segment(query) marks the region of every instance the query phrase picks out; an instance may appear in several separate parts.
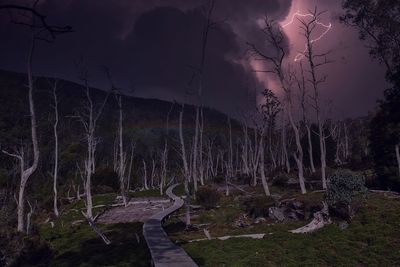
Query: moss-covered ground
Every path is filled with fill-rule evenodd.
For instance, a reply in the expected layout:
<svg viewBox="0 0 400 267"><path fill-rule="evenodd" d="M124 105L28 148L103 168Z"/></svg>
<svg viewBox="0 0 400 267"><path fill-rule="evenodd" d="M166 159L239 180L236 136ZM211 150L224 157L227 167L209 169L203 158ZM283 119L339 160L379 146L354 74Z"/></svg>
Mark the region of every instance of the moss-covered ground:
<svg viewBox="0 0 400 267"><path fill-rule="evenodd" d="M237 227L233 223L246 212L242 193L234 192L228 197L223 196L217 208L206 210L200 208L192 218L193 224L206 224L212 237L257 233L266 233L264 239L236 238L225 240L209 240L189 243L189 240L205 238L204 231L185 231L180 217L172 216L164 225L172 240L180 244L200 266L379 266L400 266L400 198L395 199L382 194L369 193L366 200L360 200L361 204L348 228L344 230L340 229L338 219L332 224L312 234L291 234L289 230L305 225L309 221L289 221L285 223L278 223L269 219L263 222L245 227ZM111 245L106 245L87 223L80 212L85 209L83 200L60 207L63 211L61 216L54 221L54 227L49 223L44 223L47 215L37 219L39 223L36 232L45 248L36 251L33 258L29 255L19 261L19 266L150 266L150 254L142 234L142 223L103 225L97 225L111 241ZM311 205L318 203L323 199L323 193L309 193L305 195L298 194L296 190L282 190L278 188L272 188L272 192L278 194L283 198L295 198ZM115 194L94 195L94 206L105 205L94 209L94 214L103 212L115 200ZM273 200L262 196L262 188L248 188L254 194L261 194L260 201L272 204ZM137 197L158 195L155 189L134 194ZM175 189L175 194L183 195L183 185ZM45 254L40 257L37 252ZM178 214L183 215L181 210Z"/></svg>
<svg viewBox="0 0 400 267"><path fill-rule="evenodd" d="M381 194L370 193L357 212L347 229L340 229L338 220L320 230L310 234L292 234L287 231L305 225L309 221L290 221L286 223L277 223L270 220L244 228L232 226L233 220L245 212L241 201L232 196L221 198L220 208L199 211L198 216L194 216L192 223L210 223L208 229L212 237L253 233L266 233L264 239L234 238L223 241L219 240L209 240L190 243L186 241L205 237L202 230L188 232L179 227L178 218L172 218L165 226L173 240L179 242L188 253L201 266L379 266L400 266L400 199L393 199ZM322 193L311 193L304 195L298 195L288 192L286 197L295 197L304 201L319 202L323 197Z"/></svg>
<svg viewBox="0 0 400 267"><path fill-rule="evenodd" d="M37 255L27 255L24 260L20 261L17 265L28 266L52 266L56 267L97 266L150 266L150 261L151 257L145 240L142 234L142 223L123 223L108 225L97 224L97 227L102 230L106 237L111 241L111 245L106 245L85 220L81 212L85 210L83 199L74 203L63 206L61 216L54 221L54 227L49 223L43 223L44 218L37 218L42 221L36 230L42 244L46 244L47 248L43 253L49 254L48 258ZM115 198L116 194L93 195L93 202L94 206L101 205L106 205L98 208L94 208L93 213L95 215L102 212L112 204Z"/></svg>

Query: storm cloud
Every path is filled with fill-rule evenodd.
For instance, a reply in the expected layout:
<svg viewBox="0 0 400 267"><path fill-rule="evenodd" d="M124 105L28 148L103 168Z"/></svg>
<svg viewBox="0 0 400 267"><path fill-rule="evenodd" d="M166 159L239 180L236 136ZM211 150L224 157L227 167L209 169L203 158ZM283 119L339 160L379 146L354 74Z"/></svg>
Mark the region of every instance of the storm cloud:
<svg viewBox="0 0 400 267"><path fill-rule="evenodd" d="M196 103L195 90L196 78L192 83L192 87L187 87L195 68L200 65L202 28L205 20L204 5L207 1L164 0L134 1L121 0L113 1L83 1L77 0L61 1L47 0L41 4L40 9L42 13L48 14L48 19L54 24L71 25L75 32L61 37L53 44L40 44L36 54L35 69L37 74L76 80L77 74L74 62L83 57L89 69L92 84L104 89L108 86L104 74L101 70L104 65L109 68L118 86L125 88L125 93L143 97L182 101ZM233 1L221 0L216 2L212 19L220 22L215 29L210 31L206 53L206 64L204 74L203 104L231 114L243 109L248 105L254 105L254 91L249 89L251 84L257 83L253 72L245 60L246 41L261 43L257 20L268 14L276 19L283 19L290 9L290 1L269 0ZM4 23L0 34L9 41L0 43L0 68L24 71L28 37L14 25ZM4 13L1 21L6 21Z"/></svg>

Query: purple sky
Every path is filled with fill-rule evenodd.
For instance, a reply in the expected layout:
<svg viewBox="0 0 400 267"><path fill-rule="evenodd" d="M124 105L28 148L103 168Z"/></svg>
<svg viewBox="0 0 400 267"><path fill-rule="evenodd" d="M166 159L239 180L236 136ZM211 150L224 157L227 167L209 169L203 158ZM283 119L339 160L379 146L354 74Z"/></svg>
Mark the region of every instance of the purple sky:
<svg viewBox="0 0 400 267"><path fill-rule="evenodd" d="M53 45L41 44L35 55L35 74L54 76L76 81L77 73L74 63L83 56L89 68L92 85L107 89L107 80L101 69L104 65L109 67L118 86L125 88L127 93L133 92L137 96L194 102L193 96L185 91L185 87L191 75L190 67L199 65L201 28L204 19L200 7L205 1L197 0L145 0L141 1L117 0L112 1L78 0L48 0L41 3L40 10L48 16L48 20L56 24L73 26L75 33L62 36ZM203 102L207 105L231 114L236 114L254 104L254 86L260 91L265 84L273 87L273 81L267 77L256 77L246 56L246 40L261 45L265 44L259 30L258 21L267 13L278 21L284 22L297 10L304 12L317 6L319 10L328 10L323 19L325 23L332 22L332 30L317 44L320 49L333 49L331 57L335 62L324 69L328 78L322 89L323 102L333 101L329 114L336 117L352 117L366 115L368 111L372 111L386 86L384 79L384 68L369 58L368 51L359 39L355 30L341 25L337 18L341 11L340 0L327 1L302 0L218 0L213 18L217 20L226 18L226 22L211 32L208 44ZM8 14L4 12L0 14L0 68L9 70L24 71L28 40L27 31L8 23ZM298 34L297 23L285 29L290 46L292 58L303 46L302 39ZM0 0L0 3L30 2L26 0L8 1Z"/></svg>

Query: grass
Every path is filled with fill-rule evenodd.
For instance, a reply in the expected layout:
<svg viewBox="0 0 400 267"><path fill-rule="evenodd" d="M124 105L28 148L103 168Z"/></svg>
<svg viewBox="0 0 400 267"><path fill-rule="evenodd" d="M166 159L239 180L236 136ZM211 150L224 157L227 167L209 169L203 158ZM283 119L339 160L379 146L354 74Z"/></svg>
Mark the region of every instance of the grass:
<svg viewBox="0 0 400 267"><path fill-rule="evenodd" d="M194 223L212 222L208 229L212 236L235 235L249 233L267 233L263 239L231 239L223 241L215 240L186 243L184 241L205 237L202 231L189 232L177 231L170 233L173 239L183 242L182 246L200 266L379 266L397 266L400 262L400 200L388 198L384 196L370 193L365 203L356 214L348 229L344 230L340 229L337 222L311 234L292 234L287 231L305 225L308 221L300 221L281 224L268 221L264 223L245 228L236 228L232 226L233 218L243 213L243 208L239 202L232 202L225 199L221 202L221 208L208 211L201 211L199 216L193 219ZM311 193L304 196L297 195L298 199L306 200L311 203L322 199L322 194Z"/></svg>
<svg viewBox="0 0 400 267"><path fill-rule="evenodd" d="M73 227L64 227L64 229L56 228L41 231L41 238L49 244L53 254L53 258L50 262L49 266L58 266L62 267L73 266L150 266L150 255L145 241L142 235L142 223L130 223L109 225L100 227L111 241L111 245L106 245L86 223L81 225ZM137 241L136 234L139 238L139 244Z"/></svg>
<svg viewBox="0 0 400 267"><path fill-rule="evenodd" d="M356 214L348 229L341 231L337 222L311 234L291 234L289 230L305 225L309 221L291 221L287 223L276 223L270 220L244 228L234 227L233 222L246 211L242 200L235 195L222 197L218 208L207 210L201 209L197 216L192 216L192 224L210 223L208 228L212 237L255 233L266 233L264 239L237 238L223 241L213 240L188 243L187 241L205 237L203 231L184 231L184 225L177 216L172 216L164 225L172 240L177 241L200 266L378 266L397 266L400 262L400 199L391 199L384 195L371 193ZM98 225L113 243L107 247L85 221L72 227L71 222L84 219L79 210L84 208L83 200L62 208L66 211L55 222L54 229L48 224L41 224L38 230L41 242L47 246L34 252L37 259L34 263L21 261L23 266L150 266L150 254L142 234L142 223L133 223L106 225ZM272 192L278 192L284 198L296 197L307 205L314 205L322 200L323 193L310 193L302 196L294 190L279 191L278 188L273 188ZM108 208L115 198L115 194L94 195L94 205L107 205L96 209L96 213ZM140 191L138 196L151 196L156 190ZM184 186L177 187L174 193L179 195ZM258 188L249 188L254 192L263 192ZM42 252L43 256L37 254Z"/></svg>
<svg viewBox="0 0 400 267"><path fill-rule="evenodd" d="M163 197L160 194L160 190L158 189L150 189L148 190L139 191L131 192L129 193L131 197Z"/></svg>
<svg viewBox="0 0 400 267"><path fill-rule="evenodd" d="M42 243L47 245L48 249L43 252L51 255L47 257L40 257L40 255L33 255L40 260L34 261L30 260L20 263L20 265L27 266L58 266L63 267L82 266L149 266L151 257L142 233L142 223L122 223L110 225L97 225L112 243L107 246L88 224L84 219L80 211L85 209L83 199L74 203L62 207L64 211L59 218L54 221L54 228L49 224L40 224L37 230ZM94 208L93 214L101 213L112 204L117 194L104 194L93 196L93 205L105 205L105 207L98 208ZM84 221L73 226L71 222L82 220ZM26 258L32 258L29 254ZM139 243L136 241L139 237Z"/></svg>

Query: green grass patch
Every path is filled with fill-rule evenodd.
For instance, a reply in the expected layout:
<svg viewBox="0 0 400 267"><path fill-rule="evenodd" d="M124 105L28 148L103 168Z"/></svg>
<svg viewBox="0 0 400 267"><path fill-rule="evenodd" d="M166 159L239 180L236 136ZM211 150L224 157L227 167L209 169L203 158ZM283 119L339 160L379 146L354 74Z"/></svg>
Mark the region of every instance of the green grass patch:
<svg viewBox="0 0 400 267"><path fill-rule="evenodd" d="M257 240L248 238L230 239L225 241L215 240L181 244L183 248L191 255L200 266L379 266L396 266L400 261L400 199L390 199L382 195L374 194L369 194L367 200L355 216L348 229L342 231L336 222L312 234L292 234L287 231L309 223L305 221L300 221L283 224L273 224L269 222L245 228L233 228L230 223L225 223L217 216L225 216L225 221L229 222L230 213L225 210L230 208L232 212L240 212L240 206L223 207L215 211L215 215L211 215L211 211L203 213L198 217L206 216L212 224L209 229L212 236L233 235L248 233L266 233L265 238ZM197 232L189 232L173 233L173 238L181 241L205 237L201 230ZM311 203L319 201L322 196L313 193L298 197L304 200L308 198Z"/></svg>
<svg viewBox="0 0 400 267"><path fill-rule="evenodd" d="M100 226L107 238L111 240L112 244L106 245L96 234L87 223L76 226L70 226L42 229L41 234L41 238L48 243L53 253L53 257L49 265L58 267L77 266L149 266L151 257L145 241L142 235L142 223L133 223L117 224L105 226ZM139 244L137 241L136 234L139 238Z"/></svg>
<svg viewBox="0 0 400 267"><path fill-rule="evenodd" d="M131 192L129 193L130 197L161 197L159 189L150 189L148 190L139 191Z"/></svg>

